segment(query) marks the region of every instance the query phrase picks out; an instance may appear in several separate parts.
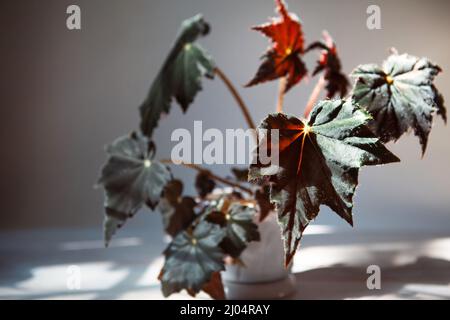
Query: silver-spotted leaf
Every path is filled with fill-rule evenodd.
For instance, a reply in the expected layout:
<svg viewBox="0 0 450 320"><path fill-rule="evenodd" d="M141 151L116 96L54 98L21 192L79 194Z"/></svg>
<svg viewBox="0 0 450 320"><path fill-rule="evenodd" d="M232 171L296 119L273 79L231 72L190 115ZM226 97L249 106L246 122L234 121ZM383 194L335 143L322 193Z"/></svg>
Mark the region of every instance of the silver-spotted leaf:
<svg viewBox="0 0 450 320"><path fill-rule="evenodd" d="M109 156L106 163L102 169L98 184L103 186L105 193L105 200L104 205L106 214L105 216L104 231L105 243L107 245L116 229L125 223L128 217L132 217L145 203L153 209L158 202L162 191L167 182L171 180L171 175L167 167L159 162L152 159L154 150L153 144L146 138L134 133L128 136L120 137L111 144L107 146L106 151Z"/></svg>
<svg viewBox="0 0 450 320"><path fill-rule="evenodd" d="M148 96L140 107L141 119L141 130L145 136L151 137L154 129L157 125L162 114L169 113L172 100L174 97L184 112L193 101L196 95L202 88L201 80L203 76L213 78L215 66L211 58L195 41L200 37L206 35L209 31L209 26L200 14L182 22L178 36L161 70L151 86Z"/></svg>
<svg viewBox="0 0 450 320"><path fill-rule="evenodd" d="M179 292L184 289L188 291L191 295L197 294L206 284L210 282L215 272L224 270L224 254L219 245L225 235L225 231L217 225L202 220L194 229L181 232L173 239L171 243L165 251L165 262L159 276L161 282L163 295L166 297L174 293Z"/></svg>
<svg viewBox="0 0 450 320"><path fill-rule="evenodd" d="M425 58L420 58L405 54L391 54L381 67L374 64L362 65L353 70L352 76L356 78L356 82L353 92L353 100L365 108L373 115L374 119L371 123L372 130L385 142L396 140L409 130L413 128L415 135L419 137L423 154L426 149L429 134L431 130L433 115L436 111L446 121L446 112L442 95L437 90L433 83L435 77L441 71L440 67Z"/></svg>
<svg viewBox="0 0 450 320"><path fill-rule="evenodd" d="M285 265L289 265L299 244L303 231L319 212L320 205L326 205L349 223L353 223L352 217L353 197L358 181L359 169L365 165L376 165L400 161L397 157L387 150L367 127L370 115L350 101L338 100L326 100L318 103L311 112L308 120L301 120L295 117L282 114L270 114L258 128L269 130L279 129L279 142L267 145L270 152L276 152L277 147L279 151L279 163L264 165L258 163L250 166L250 181L262 184L271 183L271 200L277 204L279 223L282 229L285 249ZM260 145L260 151L267 147Z"/></svg>

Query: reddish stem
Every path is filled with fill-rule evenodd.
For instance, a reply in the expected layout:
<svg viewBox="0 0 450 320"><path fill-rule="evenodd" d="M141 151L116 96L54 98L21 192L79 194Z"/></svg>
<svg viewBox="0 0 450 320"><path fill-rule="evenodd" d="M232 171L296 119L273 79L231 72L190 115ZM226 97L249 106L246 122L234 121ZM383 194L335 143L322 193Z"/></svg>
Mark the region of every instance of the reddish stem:
<svg viewBox="0 0 450 320"><path fill-rule="evenodd" d="M242 112L247 123L249 127L250 128L255 130L257 128L256 127L248 109L243 100L234 86L227 76L224 74L222 70L217 67L216 66L215 71L217 75L224 83L236 101Z"/></svg>
<svg viewBox="0 0 450 320"><path fill-rule="evenodd" d="M324 76L321 76L313 90L310 96L306 106L305 108L304 115L305 118L308 118L310 113L318 99L319 99L320 94L325 85L325 81Z"/></svg>
<svg viewBox="0 0 450 320"><path fill-rule="evenodd" d="M251 195L253 195L253 191L250 189L235 182L226 179L221 177L214 174L210 171L198 165L189 163L184 163L182 162L178 164L169 159L164 159L159 161L162 162L160 163L179 165L196 170L196 171L203 172L209 175L210 178L217 181L229 186L239 189Z"/></svg>
<svg viewBox="0 0 450 320"><path fill-rule="evenodd" d="M287 76L283 76L285 77L280 78L279 82L278 95L276 110L277 113L282 113L283 111L284 96L285 94L287 83Z"/></svg>

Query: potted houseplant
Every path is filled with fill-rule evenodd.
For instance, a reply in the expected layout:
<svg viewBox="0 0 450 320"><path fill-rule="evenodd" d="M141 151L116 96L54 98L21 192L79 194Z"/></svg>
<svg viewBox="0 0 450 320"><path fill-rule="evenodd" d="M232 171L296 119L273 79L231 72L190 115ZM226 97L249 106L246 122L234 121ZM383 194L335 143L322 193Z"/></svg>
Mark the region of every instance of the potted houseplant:
<svg viewBox="0 0 450 320"><path fill-rule="evenodd" d="M306 45L299 17L288 11L283 0L275 0L278 16L267 23L253 28L269 38L271 43L254 78L248 83L248 87L272 80L279 80L278 98L275 113L270 114L256 127L248 108L231 82L196 40L210 33L210 26L200 14L183 22L178 36L140 109L141 119L140 128L106 146L108 158L101 172L99 183L105 190L105 209L104 238L107 246L116 230L143 207L161 212L166 232L173 238L165 251L165 262L159 277L165 297L184 289L193 296L203 290L215 299L225 298L223 280L230 285L288 279L288 271L305 228L318 216L320 205L327 205L352 226L353 197L358 181L359 168L366 165L379 165L400 161L383 144L400 138L406 132L412 129L419 139L424 154L434 113L446 120L445 102L432 82L441 69L429 60L393 51L382 66L372 64L360 65L350 74L355 80L351 91L349 79L343 74L335 43L326 31L322 40ZM157 159L152 135L163 113L169 113L174 99L186 113L199 90L204 77L221 79L235 99L250 129L255 129L255 156L248 168L233 168L233 178L221 177L197 164L187 163L179 159ZM301 117L283 114L283 96L308 76L308 70L302 56L314 51L319 53L319 59L311 74L320 76ZM183 182L173 177L170 168L174 164L198 171L195 183L198 195L194 197L183 195ZM262 153L278 156L276 162L261 162ZM265 253L269 253L278 266L271 266ZM326 100L318 101L322 89L326 91ZM261 261L270 267L267 271L260 271ZM238 294L235 287L230 297L248 296ZM285 285L280 294L289 293Z"/></svg>

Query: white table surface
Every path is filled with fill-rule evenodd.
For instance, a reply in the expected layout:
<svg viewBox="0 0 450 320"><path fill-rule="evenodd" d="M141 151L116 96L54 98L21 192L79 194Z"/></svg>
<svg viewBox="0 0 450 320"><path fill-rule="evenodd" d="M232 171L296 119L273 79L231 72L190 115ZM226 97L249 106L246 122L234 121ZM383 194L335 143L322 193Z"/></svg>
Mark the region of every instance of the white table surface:
<svg viewBox="0 0 450 320"><path fill-rule="evenodd" d="M133 225L119 233L108 250L103 248L100 229L57 229L10 231L0 233L0 299L162 299L157 276L163 262L161 253L165 246L160 228L147 229ZM291 299L450 299L450 232L446 228L432 228L404 230L387 229L383 231L364 228L355 229L315 224L311 228L295 258L293 270L296 278L297 290ZM366 284L366 267L374 264L381 267L381 290L368 290ZM80 289L70 290L67 284L70 279L69 267L75 265L80 271ZM171 299L190 299L185 293L170 296ZM208 298L201 294L198 298Z"/></svg>

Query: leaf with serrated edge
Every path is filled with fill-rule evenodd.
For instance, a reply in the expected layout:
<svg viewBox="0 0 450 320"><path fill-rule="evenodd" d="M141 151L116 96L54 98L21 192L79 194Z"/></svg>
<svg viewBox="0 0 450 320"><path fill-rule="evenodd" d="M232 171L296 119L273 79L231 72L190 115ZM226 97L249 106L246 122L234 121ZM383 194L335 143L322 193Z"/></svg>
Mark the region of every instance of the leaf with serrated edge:
<svg viewBox="0 0 450 320"><path fill-rule="evenodd" d="M359 168L365 165L376 165L399 161L399 159L384 147L367 127L367 122L370 118L369 114L349 101L339 100L334 101L326 100L318 103L312 111L308 120L302 120L282 114L270 114L258 128L270 130L279 129L279 165L272 170L267 170L270 165L253 164L250 168L250 180L259 184L272 183L271 200L277 204L279 223L282 229L285 249L285 265L289 265L299 244L304 229L317 215L321 204L325 204L352 225L353 196L358 182Z"/></svg>
<svg viewBox="0 0 450 320"><path fill-rule="evenodd" d="M222 249L233 258L237 258L247 246L250 241L260 241L260 236L257 225L254 222L256 211L253 205L241 204L239 201L235 202L224 197L219 202L217 206L217 210L214 210L207 215L206 220L210 222L218 224L226 230L226 235L221 244Z"/></svg>
<svg viewBox="0 0 450 320"><path fill-rule="evenodd" d="M159 278L161 281L163 295L166 297L181 290L185 289L191 294L195 295L208 283L215 272L224 270L224 254L219 245L225 235L225 231L218 226L202 220L195 228L192 232L186 231L182 232L175 237L165 251L166 260L160 274Z"/></svg>
<svg viewBox="0 0 450 320"><path fill-rule="evenodd" d="M268 50L263 57L263 61L254 77L246 86L251 86L283 77L286 77L287 81L285 91L286 92L305 77L307 73L306 66L300 57L304 52L304 39L302 26L298 17L294 14L288 11L286 5L283 0L275 0L280 17L276 18L272 18L270 22L252 28L262 33L271 39L272 43Z"/></svg>
<svg viewBox="0 0 450 320"><path fill-rule="evenodd" d="M199 14L183 22L180 29L179 34L172 49L169 54L161 70L151 86L149 93L146 99L140 107L141 119L141 130L145 136L151 137L154 129L157 127L161 115L170 111L172 98L174 97L184 112L193 101L196 95L202 88L201 79L205 76L209 78L214 78L214 64L211 58L195 41L200 37L206 35L209 31L209 25L204 21L203 16Z"/></svg>
<svg viewBox="0 0 450 320"><path fill-rule="evenodd" d="M398 139L406 132L413 129L416 136L418 136L422 147L422 154L424 154L427 146L428 138L432 125L433 113L437 112L446 122L446 112L442 95L437 90L433 83L435 76L441 71L440 67L425 58L420 58L405 54L392 54L384 63L381 68L374 64L361 65L353 71L352 76L356 78L356 83L353 90L353 101L366 108L373 115L374 119L371 123L371 127L375 134L380 137L383 142L394 141Z"/></svg>
<svg viewBox="0 0 450 320"><path fill-rule="evenodd" d="M167 167L159 162L152 159L151 143L145 138L134 133L133 134L119 138L111 144L107 146L106 150L109 155L107 162L102 169L98 184L103 186L105 190L105 217L104 230L105 244L107 245L118 227L124 224L128 217L132 217L145 203L153 209L159 201L161 193L165 184L171 179L171 175Z"/></svg>

